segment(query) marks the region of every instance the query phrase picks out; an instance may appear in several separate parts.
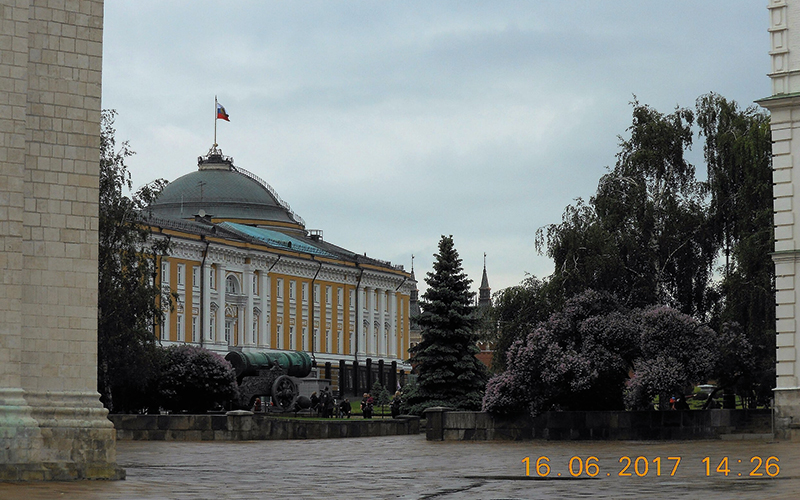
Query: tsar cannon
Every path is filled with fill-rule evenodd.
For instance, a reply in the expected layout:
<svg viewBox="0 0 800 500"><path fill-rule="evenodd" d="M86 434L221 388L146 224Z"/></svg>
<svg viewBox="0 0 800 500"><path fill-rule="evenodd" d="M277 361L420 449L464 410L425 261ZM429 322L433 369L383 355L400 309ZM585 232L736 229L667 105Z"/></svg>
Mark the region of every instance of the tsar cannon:
<svg viewBox="0 0 800 500"><path fill-rule="evenodd" d="M234 368L239 389L238 407L243 408L250 408L257 396L270 396L278 409L285 411L290 410L298 396L298 386L295 378L305 377L311 372L312 364L311 358L307 353L298 351L284 352L245 352L231 351L224 357Z"/></svg>

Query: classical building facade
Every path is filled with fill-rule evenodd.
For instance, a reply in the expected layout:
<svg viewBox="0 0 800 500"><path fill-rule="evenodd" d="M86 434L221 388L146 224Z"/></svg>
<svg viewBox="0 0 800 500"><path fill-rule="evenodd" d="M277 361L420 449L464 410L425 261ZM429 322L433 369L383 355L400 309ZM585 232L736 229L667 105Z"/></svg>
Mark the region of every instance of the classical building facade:
<svg viewBox="0 0 800 500"><path fill-rule="evenodd" d="M214 146L208 155L198 158L198 169L168 184L146 214L157 238L170 238L170 254L161 259L159 278L162 288L176 296L174 308L155 333L164 345L179 343L194 344L224 354L230 350L308 351L317 367L313 375L331 381L335 389L355 395L371 386L376 379L393 389L411 367L406 364L410 338L410 298L416 287L413 275L397 265L355 253L325 241L321 230L307 230L304 223L264 180L240 167Z"/></svg>

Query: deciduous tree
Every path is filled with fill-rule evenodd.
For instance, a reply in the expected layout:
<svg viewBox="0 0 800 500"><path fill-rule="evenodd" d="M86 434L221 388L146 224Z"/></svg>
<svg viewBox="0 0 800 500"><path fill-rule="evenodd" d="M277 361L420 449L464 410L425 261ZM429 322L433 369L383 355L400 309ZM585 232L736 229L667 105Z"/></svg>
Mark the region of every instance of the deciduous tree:
<svg viewBox="0 0 800 500"><path fill-rule="evenodd" d="M126 141L117 148L114 125L115 112L106 110L102 115L101 137L99 235L98 358L98 390L105 406L112 411L136 410L148 405L148 393L158 371L158 360L153 325L162 321L162 294L154 278L156 272L155 257L166 251L166 241L153 241L148 226L141 223L140 210L148 205L163 183L157 182L147 186L131 197L124 195L132 186L130 174L124 160L134 154Z"/></svg>

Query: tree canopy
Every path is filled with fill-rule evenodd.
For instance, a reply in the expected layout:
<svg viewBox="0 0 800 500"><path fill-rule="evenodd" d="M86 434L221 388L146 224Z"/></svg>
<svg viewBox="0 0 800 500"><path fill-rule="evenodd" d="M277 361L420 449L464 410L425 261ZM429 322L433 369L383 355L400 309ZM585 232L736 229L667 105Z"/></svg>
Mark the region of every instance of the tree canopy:
<svg viewBox="0 0 800 500"><path fill-rule="evenodd" d="M140 189L132 198L123 193L132 188L131 177L124 160L134 154L127 142L122 142L117 150L114 126L115 112L107 110L102 112L101 133L99 236L98 361L98 389L103 403L110 411L123 411L142 408L147 399L147 393L159 369L153 325L163 320L162 307L164 298L154 279L156 268L155 258L167 251L166 240L152 240L149 227L140 223L139 211L148 205L163 185L162 180Z"/></svg>
<svg viewBox="0 0 800 500"><path fill-rule="evenodd" d="M474 356L479 352L476 346L477 335L474 330L476 320L472 303L474 294L470 290L471 282L463 271L458 253L455 248L452 236L442 236L433 266L433 271L427 274L426 281L428 288L421 298L422 313L417 319L422 331L420 343L410 349L412 363L418 374L417 389L406 399L411 412L419 414L427 407L441 405L462 409L479 409L487 376L486 367Z"/></svg>
<svg viewBox="0 0 800 500"><path fill-rule="evenodd" d="M618 306L631 311L663 307L691 318L700 325L693 331L716 336L711 345L720 353L686 348L693 357L702 357L719 384L735 388L750 404L767 401L774 382L775 331L774 269L770 256L773 243L770 127L767 114L752 106L742 111L735 103L711 92L698 98L694 110L679 107L667 114L634 100L632 104L632 124L620 141L615 166L599 179L596 193L586 201L580 199L565 208L560 223L545 226L537 232L535 246L554 260L554 274L495 294L494 315L499 321L496 356L510 356L521 349L515 342L529 340L540 322L551 313L562 311L570 300L590 290L609 293L618 298ZM695 129L703 139L707 178L700 180L686 154L693 144ZM630 394L649 386L643 365L638 367ZM738 348L752 354L753 362L741 362L729 356ZM648 370L663 375L668 369L658 358L642 355L663 368ZM494 369L503 369L506 358L493 360ZM637 337L636 342L651 342L645 337ZM667 364L676 366L674 357Z"/></svg>

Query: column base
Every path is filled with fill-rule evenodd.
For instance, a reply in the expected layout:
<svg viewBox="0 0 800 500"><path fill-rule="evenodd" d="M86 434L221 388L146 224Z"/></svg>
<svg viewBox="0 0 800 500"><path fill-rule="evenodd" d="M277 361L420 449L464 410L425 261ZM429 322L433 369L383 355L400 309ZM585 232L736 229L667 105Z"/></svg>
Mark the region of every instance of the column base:
<svg viewBox="0 0 800 500"><path fill-rule="evenodd" d="M107 418L107 411L101 406L97 393L87 392L60 392L28 393L18 390L20 397L24 394L23 405L8 406L9 399L5 398L0 420L0 441L4 446L0 463L0 481L57 481L91 479L124 479L125 471L116 465L116 434L113 425Z"/></svg>
<svg viewBox="0 0 800 500"><path fill-rule="evenodd" d="M774 396L774 414L775 436L778 439L782 439L796 441L800 441L800 388L779 388L773 390Z"/></svg>

